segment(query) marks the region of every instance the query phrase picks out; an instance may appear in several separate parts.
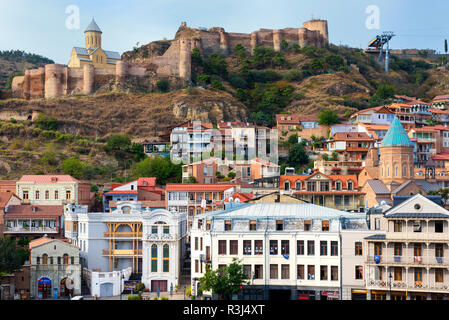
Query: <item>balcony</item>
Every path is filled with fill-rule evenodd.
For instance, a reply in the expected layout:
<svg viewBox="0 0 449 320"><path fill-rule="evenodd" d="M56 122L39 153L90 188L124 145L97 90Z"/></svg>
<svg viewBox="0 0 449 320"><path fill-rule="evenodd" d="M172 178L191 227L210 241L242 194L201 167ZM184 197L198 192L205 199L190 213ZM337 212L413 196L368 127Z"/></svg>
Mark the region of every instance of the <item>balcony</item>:
<svg viewBox="0 0 449 320"><path fill-rule="evenodd" d="M367 264L390 265L411 265L415 266L420 265L432 267L433 266L437 267L440 266L449 266L449 257L436 257L416 256L381 256L379 261L377 264L374 256L368 256L366 262Z"/></svg>
<svg viewBox="0 0 449 320"><path fill-rule="evenodd" d="M118 249L112 250L106 249L108 250L102 250L102 255L110 256L114 255L113 256L121 257L119 256L127 257L131 257L136 255L142 255L142 251L141 249L137 250L129 249Z"/></svg>
<svg viewBox="0 0 449 320"><path fill-rule="evenodd" d="M5 234L10 233L8 234L21 233L27 233L31 234L44 233L58 233L60 228L56 227L52 228L48 227L5 227L5 231L4 232Z"/></svg>
<svg viewBox="0 0 449 320"><path fill-rule="evenodd" d="M107 238L141 238L142 236L142 232L137 233L129 232L104 232L104 237Z"/></svg>
<svg viewBox="0 0 449 320"><path fill-rule="evenodd" d="M391 284L391 289L394 290L400 289L407 290L420 290L425 289L435 291L445 291L449 290L449 284L445 283L438 283L412 282L408 283L404 281L393 281ZM386 280L377 280L371 279L367 281L367 286L371 289L377 289L390 290L390 282Z"/></svg>
<svg viewBox="0 0 449 320"><path fill-rule="evenodd" d="M424 232L413 232L411 229L408 233L404 230L403 232L388 232L386 236L387 240L398 240L406 242L409 241L411 242L416 241L432 241L430 242L439 241L449 241L449 237L447 233Z"/></svg>

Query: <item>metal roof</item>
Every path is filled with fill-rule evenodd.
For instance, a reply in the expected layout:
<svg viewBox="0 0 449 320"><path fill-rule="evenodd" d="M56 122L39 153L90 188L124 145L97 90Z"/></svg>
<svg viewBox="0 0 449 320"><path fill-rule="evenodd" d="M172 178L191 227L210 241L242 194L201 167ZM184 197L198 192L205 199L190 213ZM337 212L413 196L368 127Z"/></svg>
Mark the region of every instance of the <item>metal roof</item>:
<svg viewBox="0 0 449 320"><path fill-rule="evenodd" d="M447 218L445 219L449 218L449 215L444 214L440 213L424 213L419 212L415 213L393 213L385 216L388 218Z"/></svg>
<svg viewBox="0 0 449 320"><path fill-rule="evenodd" d="M101 29L99 28L94 19L93 17L92 20L86 29L85 32L92 31L98 32L102 33Z"/></svg>
<svg viewBox="0 0 449 320"><path fill-rule="evenodd" d="M373 235L365 237L364 239L380 240L382 240L386 239L386 235L384 234L375 234L377 235Z"/></svg>
<svg viewBox="0 0 449 320"><path fill-rule="evenodd" d="M113 51L109 51L103 50L106 55L108 59L116 59L120 60L121 58L120 54L117 52Z"/></svg>
<svg viewBox="0 0 449 320"><path fill-rule="evenodd" d="M397 117L395 117L381 144L381 147L386 146L412 146L414 145L407 134L401 123Z"/></svg>
<svg viewBox="0 0 449 320"><path fill-rule="evenodd" d="M367 182L370 186L376 195L377 194L389 194L391 193L389 190L381 180L373 180L369 179L371 180L367 180Z"/></svg>
<svg viewBox="0 0 449 320"><path fill-rule="evenodd" d="M201 215L205 218L224 219L235 218L287 218L320 219L324 218L333 219L347 218L350 219L365 219L366 215L363 213L357 213L347 212L307 203L246 203L237 205L236 204L228 205L227 209L205 213Z"/></svg>

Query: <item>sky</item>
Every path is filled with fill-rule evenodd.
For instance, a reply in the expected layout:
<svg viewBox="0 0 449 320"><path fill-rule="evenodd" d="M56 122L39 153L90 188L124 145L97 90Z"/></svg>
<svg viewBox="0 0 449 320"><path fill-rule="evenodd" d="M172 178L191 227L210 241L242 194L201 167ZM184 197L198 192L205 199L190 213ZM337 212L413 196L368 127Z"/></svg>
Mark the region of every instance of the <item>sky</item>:
<svg viewBox="0 0 449 320"><path fill-rule="evenodd" d="M103 49L122 53L136 46L163 39L172 39L182 21L186 21L189 27L223 27L226 31L248 33L262 28L275 29L290 27L301 27L302 23L313 18L328 19L330 42L337 45L346 45L365 49L368 42L383 31L394 31L396 35L391 42L392 49L416 48L444 51L444 39L449 38L449 25L447 21L449 0L269 0L63 0L0 0L0 50L18 49L42 55L62 64L68 64L71 50L75 46L84 46L84 31L93 16L103 32L102 40ZM68 10L74 6L79 10L79 19L74 19L73 11ZM76 25L74 21L79 21L79 29Z"/></svg>

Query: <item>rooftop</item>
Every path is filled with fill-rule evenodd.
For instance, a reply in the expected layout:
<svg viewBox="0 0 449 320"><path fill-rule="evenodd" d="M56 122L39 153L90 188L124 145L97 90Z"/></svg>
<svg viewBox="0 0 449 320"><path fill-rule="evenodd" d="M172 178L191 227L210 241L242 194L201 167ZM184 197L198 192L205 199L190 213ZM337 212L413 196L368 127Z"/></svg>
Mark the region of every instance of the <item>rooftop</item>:
<svg viewBox="0 0 449 320"><path fill-rule="evenodd" d="M67 182L79 182L78 180L69 175L24 175L20 178L19 182L25 182L44 183L48 183Z"/></svg>
<svg viewBox="0 0 449 320"><path fill-rule="evenodd" d="M410 139L401 123L397 117L395 117L383 140L381 144L381 147L388 146L413 146L413 144Z"/></svg>

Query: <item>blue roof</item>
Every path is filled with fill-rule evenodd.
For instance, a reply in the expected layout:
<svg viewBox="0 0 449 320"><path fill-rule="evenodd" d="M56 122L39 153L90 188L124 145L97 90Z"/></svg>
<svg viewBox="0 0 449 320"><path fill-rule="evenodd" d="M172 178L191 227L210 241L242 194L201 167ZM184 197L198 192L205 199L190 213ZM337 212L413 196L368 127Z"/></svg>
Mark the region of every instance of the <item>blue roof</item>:
<svg viewBox="0 0 449 320"><path fill-rule="evenodd" d="M102 32L96 23L93 17L92 20L86 29L85 32L90 31Z"/></svg>
<svg viewBox="0 0 449 320"><path fill-rule="evenodd" d="M407 134L401 123L397 117L395 117L380 146L382 147L385 146L414 146L414 145Z"/></svg>

